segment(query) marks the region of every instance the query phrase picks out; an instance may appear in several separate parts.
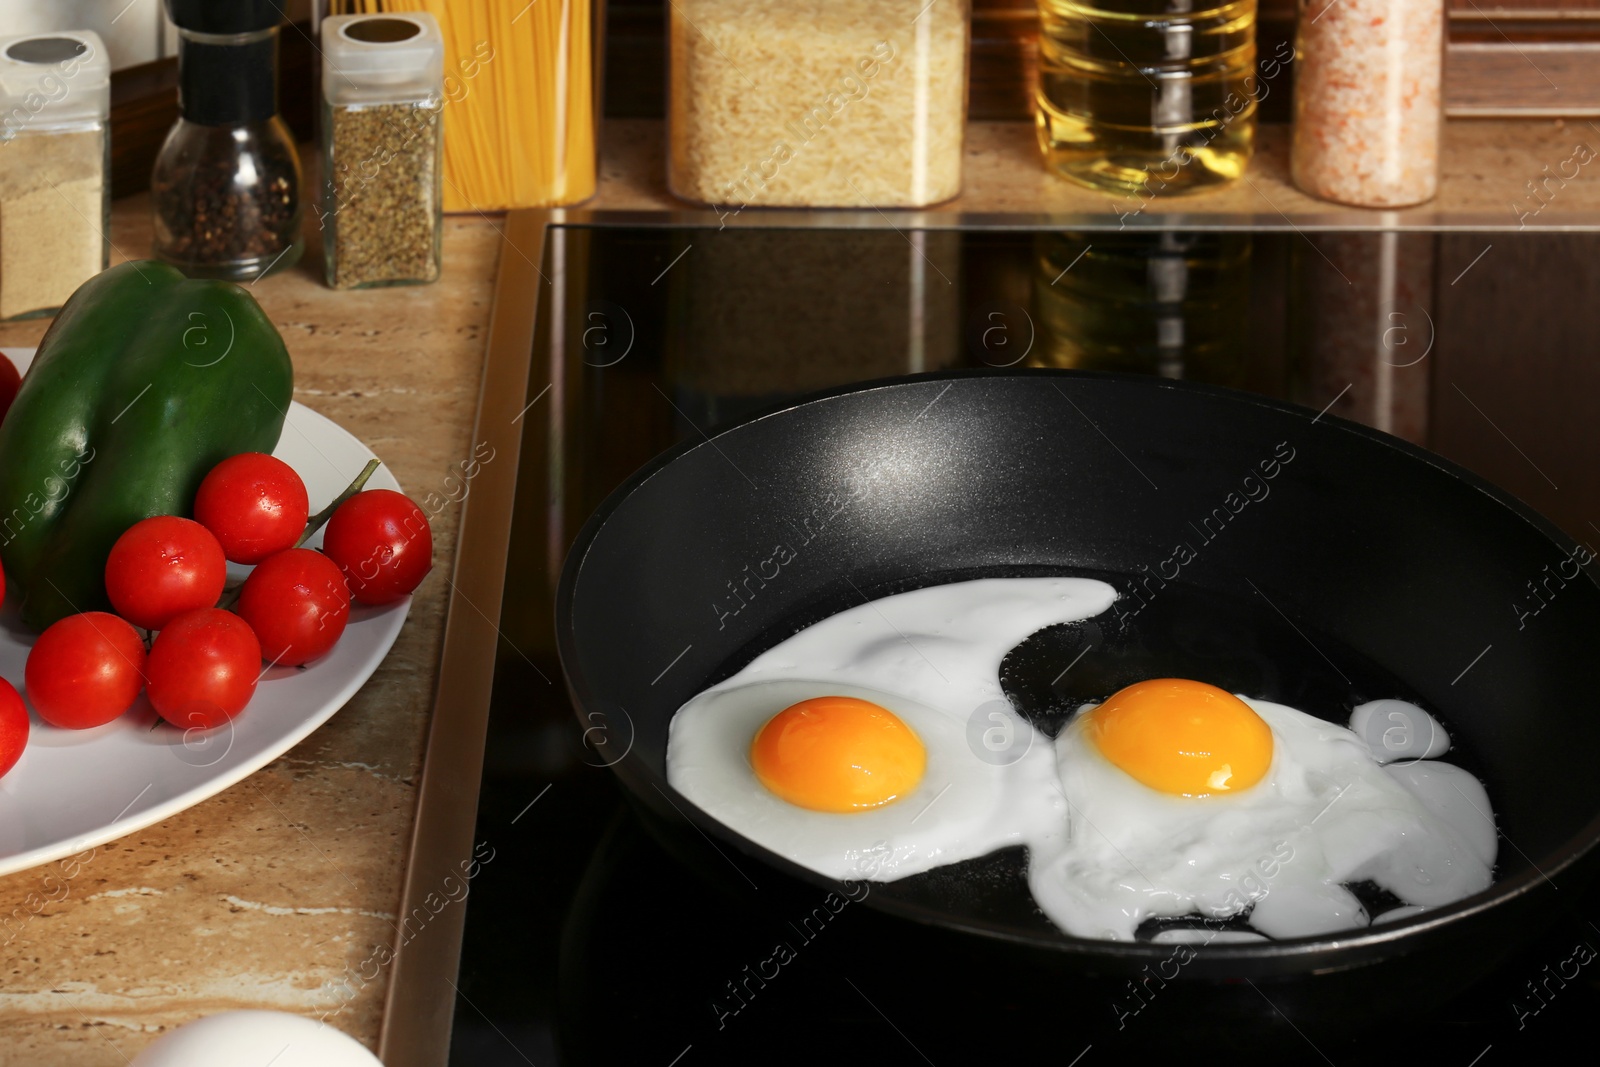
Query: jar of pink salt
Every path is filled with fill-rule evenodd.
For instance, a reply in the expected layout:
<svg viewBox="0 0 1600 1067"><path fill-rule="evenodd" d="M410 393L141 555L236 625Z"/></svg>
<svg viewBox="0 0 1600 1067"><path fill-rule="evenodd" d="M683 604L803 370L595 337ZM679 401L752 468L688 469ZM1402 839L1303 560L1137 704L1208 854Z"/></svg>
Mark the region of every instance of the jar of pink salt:
<svg viewBox="0 0 1600 1067"><path fill-rule="evenodd" d="M1441 79L1444 45L1444 0L1299 0L1291 168L1293 180L1303 191L1319 198L1361 207L1390 208L1422 203L1435 195L1438 179L1442 106Z"/></svg>

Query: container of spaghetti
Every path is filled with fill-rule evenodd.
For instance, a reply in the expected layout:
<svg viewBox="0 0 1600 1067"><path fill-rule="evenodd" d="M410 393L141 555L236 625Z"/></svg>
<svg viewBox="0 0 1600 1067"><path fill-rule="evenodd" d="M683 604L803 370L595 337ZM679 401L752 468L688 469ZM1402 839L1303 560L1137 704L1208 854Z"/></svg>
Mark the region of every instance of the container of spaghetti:
<svg viewBox="0 0 1600 1067"><path fill-rule="evenodd" d="M321 23L323 65L321 135L324 164L321 221L327 284L336 288L357 288L432 282L439 275L442 195L443 40L434 17L425 13L396 15L336 16Z"/></svg>
<svg viewBox="0 0 1600 1067"><path fill-rule="evenodd" d="M1319 198L1361 207L1389 208L1421 203L1436 195L1442 113L1441 79L1444 43L1444 0L1299 0L1291 168L1293 180L1304 191Z"/></svg>
<svg viewBox="0 0 1600 1067"><path fill-rule="evenodd" d="M949 199L960 191L966 103L970 0L810 0L802 4L771 4L758 0L674 0L669 9L669 186L678 197L738 210L747 205L917 207Z"/></svg>

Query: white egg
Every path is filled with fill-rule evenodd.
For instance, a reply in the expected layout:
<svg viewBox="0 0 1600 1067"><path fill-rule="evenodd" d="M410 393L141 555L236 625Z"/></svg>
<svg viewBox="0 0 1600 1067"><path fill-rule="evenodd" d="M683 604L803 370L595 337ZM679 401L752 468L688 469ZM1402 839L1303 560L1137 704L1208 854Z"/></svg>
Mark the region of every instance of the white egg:
<svg viewBox="0 0 1600 1067"><path fill-rule="evenodd" d="M1006 704L998 679L1000 663L1011 648L1042 627L1098 615L1116 598L1107 584L1087 579L988 579L930 587L873 601L829 617L770 649L732 677L684 704L671 721L667 758L668 782L696 805L745 837L829 878L887 881L1019 843L1050 840L1065 827L1052 752ZM921 738L928 756L924 775L912 793L876 809L837 814L803 809L777 797L759 782L748 760L752 742L761 727L781 710L804 699L827 695L858 696L891 710Z"/></svg>
<svg viewBox="0 0 1600 1067"><path fill-rule="evenodd" d="M1431 761L1384 768L1356 733L1281 705L1241 697L1272 728L1274 753L1267 775L1251 788L1220 796L1185 798L1146 787L1107 760L1086 735L1081 715L1068 724L1056 742L1058 770L1068 806L1069 833L1034 850L1028 878L1036 902L1059 927L1077 936L1128 941L1147 918L1193 915L1218 919L1248 913L1251 928L1275 938L1318 935L1368 924L1365 910L1344 884L1371 880L1409 904L1434 906L1459 900L1490 885L1495 849L1494 822L1480 784L1457 768Z"/></svg>
<svg viewBox="0 0 1600 1067"><path fill-rule="evenodd" d="M215 1014L185 1024L146 1047L132 1062L131 1067L217 1067L271 1062L272 1067L381 1067L380 1061L359 1042L324 1022L277 1011L243 1010Z"/></svg>

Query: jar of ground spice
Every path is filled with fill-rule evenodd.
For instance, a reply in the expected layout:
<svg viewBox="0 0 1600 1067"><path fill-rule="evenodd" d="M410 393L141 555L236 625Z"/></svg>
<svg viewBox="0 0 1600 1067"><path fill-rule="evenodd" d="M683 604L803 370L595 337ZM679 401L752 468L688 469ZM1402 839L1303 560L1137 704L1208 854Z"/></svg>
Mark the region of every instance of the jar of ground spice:
<svg viewBox="0 0 1600 1067"><path fill-rule="evenodd" d="M440 270L443 71L444 41L434 16L424 13L332 17L322 22L323 100L321 139L323 154L323 194L320 212L327 284L338 289L432 282Z"/></svg>
<svg viewBox="0 0 1600 1067"><path fill-rule="evenodd" d="M151 176L155 255L193 276L246 280L294 265L301 253L300 165L291 135L277 112L277 52L281 9L277 0L166 0L168 12L179 31L179 118L162 146Z"/></svg>
<svg viewBox="0 0 1600 1067"><path fill-rule="evenodd" d="M0 320L52 314L81 283L107 266L109 209L108 158L109 65L104 45L98 35L88 31L0 37Z"/></svg>

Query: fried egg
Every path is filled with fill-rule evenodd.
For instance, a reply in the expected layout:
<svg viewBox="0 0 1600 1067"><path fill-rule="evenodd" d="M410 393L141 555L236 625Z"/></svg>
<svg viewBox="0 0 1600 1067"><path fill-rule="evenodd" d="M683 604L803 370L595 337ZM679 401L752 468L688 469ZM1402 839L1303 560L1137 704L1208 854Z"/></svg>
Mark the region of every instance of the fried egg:
<svg viewBox="0 0 1600 1067"><path fill-rule="evenodd" d="M822 620L770 649L732 677L685 703L671 721L667 755L668 782L693 803L741 835L811 870L838 879L892 880L1016 844L1050 841L1067 826L1050 745L1013 712L998 683L999 666L1009 650L1039 628L1098 615L1116 598L1110 585L1089 579L981 579L930 587L869 602Z"/></svg>
<svg viewBox="0 0 1600 1067"><path fill-rule="evenodd" d="M830 878L890 881L1021 843L1029 848L1028 885L1041 911L1068 935L1130 941L1149 919L1181 920L1153 934L1156 941L1213 943L1310 936L1400 919L1459 900L1489 886L1498 844L1484 786L1465 770L1431 758L1450 748L1445 729L1420 707L1394 699L1356 706L1348 729L1288 707L1184 679L1148 679L1081 709L1053 742L1035 732L1009 705L997 677L1005 654L1040 628L1097 616L1116 599L1111 586L1088 579L982 579L930 587L865 603L808 626L680 707L670 725L666 767L670 785L702 810L756 844ZM1372 919L1350 886L1374 882L1402 902ZM1226 920L1234 929L1183 929L1183 920Z"/></svg>
<svg viewBox="0 0 1600 1067"><path fill-rule="evenodd" d="M1431 759L1382 765L1390 753L1356 732L1279 704L1240 697L1200 682L1160 678L1129 687L1076 715L1056 740L1057 771L1068 810L1068 833L1035 846L1029 873L1030 888L1039 907L1065 932L1087 938L1130 940L1147 919L1186 916L1215 920L1247 915L1250 928L1274 938L1310 936L1367 925L1370 920L1349 884L1372 881L1410 906L1432 907L1455 902L1490 885L1497 836L1484 788L1471 774ZM1412 733L1427 753L1444 731L1418 707L1403 705L1413 728L1426 719L1433 728ZM1365 729L1374 715L1359 711L1354 720Z"/></svg>

